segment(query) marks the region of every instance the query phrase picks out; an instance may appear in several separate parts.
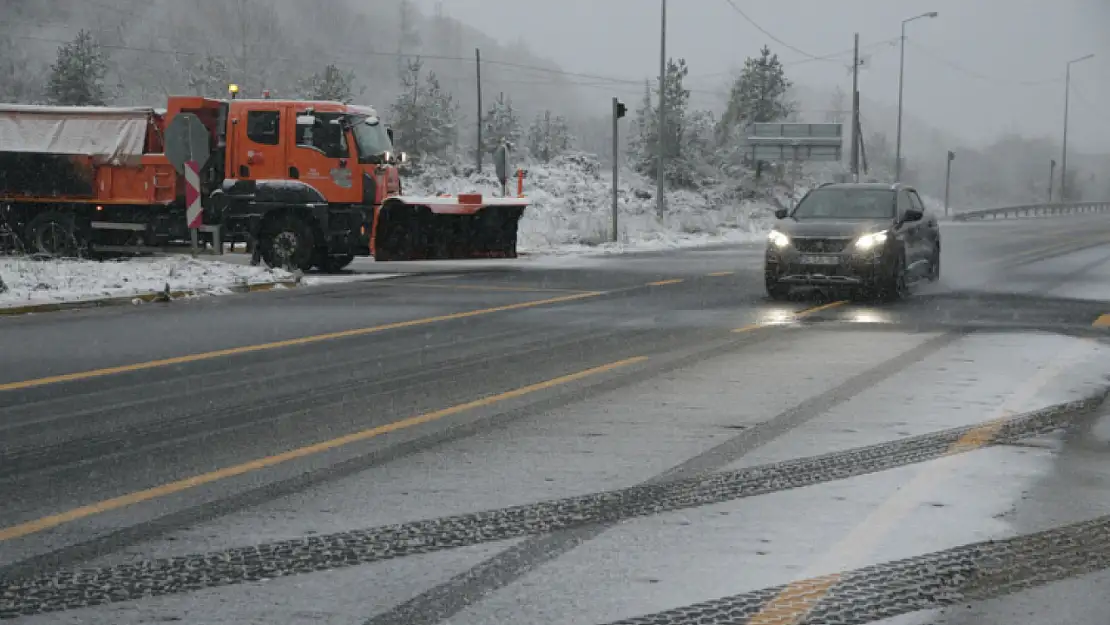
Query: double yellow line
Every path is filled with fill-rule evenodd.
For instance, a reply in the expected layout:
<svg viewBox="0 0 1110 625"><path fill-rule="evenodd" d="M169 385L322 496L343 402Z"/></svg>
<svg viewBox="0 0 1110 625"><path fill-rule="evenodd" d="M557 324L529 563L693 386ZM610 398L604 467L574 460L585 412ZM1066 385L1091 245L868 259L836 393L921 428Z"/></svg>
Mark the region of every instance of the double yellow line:
<svg viewBox="0 0 1110 625"><path fill-rule="evenodd" d="M561 386L649 360L644 356L637 356L595 367L435 411L422 414L287 451L105 500L9 527L0 529L0 542L35 534L71 522L182 492L187 490L285 463L399 431L434 422L447 417ZM375 333L391 329L418 326L436 322L576 300L599 295L603 292L583 293L396 323L243 347L202 353L148 362L11 383L0 385L0 391L28 388L61 382L88 379L124 372L137 371L177 364L195 362L236 354L257 352ZM797 312L797 316L804 316L840 304L836 303ZM753 325L737 331L753 330L761 326Z"/></svg>

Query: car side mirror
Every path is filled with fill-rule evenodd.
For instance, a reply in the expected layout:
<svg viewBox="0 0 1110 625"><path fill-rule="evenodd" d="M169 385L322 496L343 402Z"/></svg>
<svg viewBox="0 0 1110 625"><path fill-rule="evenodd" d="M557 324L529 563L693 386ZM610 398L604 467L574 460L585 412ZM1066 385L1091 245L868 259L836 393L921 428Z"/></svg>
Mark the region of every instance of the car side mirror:
<svg viewBox="0 0 1110 625"><path fill-rule="evenodd" d="M920 221L923 217L923 212L919 210L913 209L911 208L906 211L903 218L903 222L913 222Z"/></svg>
<svg viewBox="0 0 1110 625"><path fill-rule="evenodd" d="M774 211L774 216L778 219L784 219L788 216L789 212L786 208L780 208Z"/></svg>

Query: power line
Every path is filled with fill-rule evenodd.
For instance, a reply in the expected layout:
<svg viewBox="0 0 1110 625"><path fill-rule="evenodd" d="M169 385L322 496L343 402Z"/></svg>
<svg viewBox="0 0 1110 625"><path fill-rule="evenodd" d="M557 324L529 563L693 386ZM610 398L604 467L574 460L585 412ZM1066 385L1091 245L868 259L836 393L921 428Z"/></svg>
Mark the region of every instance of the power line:
<svg viewBox="0 0 1110 625"><path fill-rule="evenodd" d="M749 16L732 0L725 0L726 3L746 21L762 33L779 44L812 60L822 60L822 58L811 54L792 45L780 39L757 23Z"/></svg>
<svg viewBox="0 0 1110 625"><path fill-rule="evenodd" d="M967 68L944 57L927 47L913 41L907 38L908 43L934 60L955 70L978 79L999 84L1004 84L1029 87L1034 86L1041 86L1049 84L1063 83L1063 78L1056 78L1027 81L1016 81L996 78L971 69Z"/></svg>
<svg viewBox="0 0 1110 625"><path fill-rule="evenodd" d="M848 48L848 49L816 57L780 63L784 67L790 67L814 62L815 61L835 61L846 55L854 53L854 48ZM878 48L884 46L892 46L899 41L898 36L888 39L875 42L861 46L860 51ZM735 70L724 71L693 75L689 76L696 79L713 77L733 74Z"/></svg>

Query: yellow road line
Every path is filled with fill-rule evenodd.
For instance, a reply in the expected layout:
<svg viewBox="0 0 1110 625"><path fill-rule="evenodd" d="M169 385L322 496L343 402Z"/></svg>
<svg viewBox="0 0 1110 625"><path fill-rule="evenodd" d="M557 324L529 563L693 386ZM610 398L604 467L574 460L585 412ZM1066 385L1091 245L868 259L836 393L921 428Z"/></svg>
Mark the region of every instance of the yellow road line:
<svg viewBox="0 0 1110 625"><path fill-rule="evenodd" d="M1100 315L1092 324L1093 327L1110 327L1110 313Z"/></svg>
<svg viewBox="0 0 1110 625"><path fill-rule="evenodd" d="M666 279L668 280L663 280L652 282L647 283L647 286L662 286L681 283L684 282L684 279Z"/></svg>
<svg viewBox="0 0 1110 625"><path fill-rule="evenodd" d="M836 566L846 570L854 567L845 563L852 559L862 560L872 553L877 543L881 540L909 514L920 505L922 490L944 479L957 469L949 464L918 473L909 484L899 489L825 554L824 561L812 568L825 569ZM790 584L748 622L752 625L793 625L801 621L841 578L843 574L837 573L820 577L804 579ZM1033 397L1052 381L1065 365L1072 362L1076 352L1087 343L1081 343L1053 361L1052 365L1041 369L1021 386L1022 391L1000 408L998 417L966 433L948 447L944 455L955 455L982 448L990 442L1004 425L1008 416L1012 416L1020 405ZM865 562L856 562L859 567Z"/></svg>
<svg viewBox="0 0 1110 625"><path fill-rule="evenodd" d="M790 314L796 319L803 318L810 315L826 310L841 306L847 303L846 301L837 301L804 309L803 309ZM778 322L774 323L755 322L732 330L733 333L743 333L748 332L771 325L778 325Z"/></svg>
<svg viewBox="0 0 1110 625"><path fill-rule="evenodd" d="M734 275L735 272L731 271L721 271L719 272L715 272L707 274L708 277L722 277Z"/></svg>
<svg viewBox="0 0 1110 625"><path fill-rule="evenodd" d="M623 367L647 361L648 357L640 356L614 362L461 404L383 425L210 472L80 507L60 513L6 528L0 529L0 542L40 532L74 521L177 493L222 480L267 468L393 432L436 421L453 415L560 386Z"/></svg>
<svg viewBox="0 0 1110 625"><path fill-rule="evenodd" d="M575 293L592 293L592 291L587 291L579 289L568 289L529 287L519 287L475 285L443 284L436 284L420 282L396 282L391 286L406 287L430 288L454 290L500 291L507 292L552 292Z"/></svg>
<svg viewBox="0 0 1110 625"><path fill-rule="evenodd" d="M338 339L367 335L397 329L407 328L507 311L523 309L545 305L572 301L605 294L599 290L519 303L372 326L253 345L218 350L119 366L0 384L0 391L18 390L65 382L83 380L116 374L146 370L174 365L190 363L223 357L311 344Z"/></svg>
<svg viewBox="0 0 1110 625"><path fill-rule="evenodd" d="M841 306L848 302L841 300L843 301L837 301L805 309L794 314L798 317L803 317L823 311Z"/></svg>

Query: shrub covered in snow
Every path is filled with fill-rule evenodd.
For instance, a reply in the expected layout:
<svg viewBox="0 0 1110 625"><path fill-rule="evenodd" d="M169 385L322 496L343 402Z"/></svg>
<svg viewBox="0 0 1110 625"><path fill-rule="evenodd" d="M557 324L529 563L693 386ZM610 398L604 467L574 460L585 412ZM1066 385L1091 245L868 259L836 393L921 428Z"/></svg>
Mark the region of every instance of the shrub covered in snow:
<svg viewBox="0 0 1110 625"><path fill-rule="evenodd" d="M525 195L532 201L520 225L520 248L525 252L586 251L588 247L604 252L625 249L645 249L686 246L718 242L757 240L763 236L773 216L774 204L761 199L741 184L719 183L694 190L669 191L666 198L667 211L661 221L656 214L655 183L632 171L622 170L618 190L619 228L617 245L610 244L612 193L611 172L592 155L580 152L570 152L552 159L551 163L526 165ZM486 195L500 195L500 185L490 167L478 174L440 162L427 162L414 168L406 182L406 194L480 192ZM510 184L509 193L516 193L514 181Z"/></svg>

